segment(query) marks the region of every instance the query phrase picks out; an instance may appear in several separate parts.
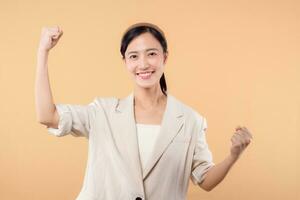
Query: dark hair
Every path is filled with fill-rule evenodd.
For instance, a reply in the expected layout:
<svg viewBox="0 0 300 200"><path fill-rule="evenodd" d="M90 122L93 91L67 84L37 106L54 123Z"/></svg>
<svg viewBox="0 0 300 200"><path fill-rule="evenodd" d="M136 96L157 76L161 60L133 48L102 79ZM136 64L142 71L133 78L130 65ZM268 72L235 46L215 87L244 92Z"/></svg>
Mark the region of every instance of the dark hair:
<svg viewBox="0 0 300 200"><path fill-rule="evenodd" d="M160 28L153 24L149 23L138 23L131 26L127 29L123 35L121 42L120 52L121 52L123 59L125 59L125 53L128 46L131 41L135 38L143 33L149 32L150 33L159 41L163 49L163 52L167 54L168 53L167 46L167 42L165 36L163 32ZM162 91L165 96L167 96L167 87L165 78L164 73L163 73L160 79L160 86Z"/></svg>

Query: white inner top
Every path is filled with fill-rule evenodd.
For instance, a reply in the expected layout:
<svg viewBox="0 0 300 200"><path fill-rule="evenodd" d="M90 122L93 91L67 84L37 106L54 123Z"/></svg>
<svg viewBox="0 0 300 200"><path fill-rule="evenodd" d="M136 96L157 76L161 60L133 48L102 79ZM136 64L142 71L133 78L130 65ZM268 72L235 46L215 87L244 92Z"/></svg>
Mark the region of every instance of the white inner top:
<svg viewBox="0 0 300 200"><path fill-rule="evenodd" d="M161 125L145 124L136 123L138 140L140 157L141 159L141 163L144 170L146 163L151 155L152 152L155 144L155 142L158 136L160 129Z"/></svg>

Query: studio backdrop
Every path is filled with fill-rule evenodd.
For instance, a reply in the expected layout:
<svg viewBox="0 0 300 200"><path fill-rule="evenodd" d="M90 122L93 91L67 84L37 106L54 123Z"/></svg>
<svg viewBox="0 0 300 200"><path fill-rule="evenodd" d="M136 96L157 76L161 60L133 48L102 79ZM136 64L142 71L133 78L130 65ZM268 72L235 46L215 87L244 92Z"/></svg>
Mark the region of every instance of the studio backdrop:
<svg viewBox="0 0 300 200"><path fill-rule="evenodd" d="M300 129L300 2L291 0L264 1L188 1L155 0L149 1L122 0L108 1L97 0L75 1L59 0L45 1L29 0L25 1L9 0L0 0L0 7L0 137L0 199L7 200L74 200L82 187L87 158L87 139L70 136L58 137L48 134L46 127L37 122L35 107L34 91L37 51L42 27L59 25L63 29L64 33L58 44L49 54L49 76L55 103L88 104L97 96L102 97L113 96L123 98L133 90L133 83L122 60L119 50L122 34L131 24L139 22L149 22L157 25L164 31L169 45L169 57L164 70L169 92L185 103L189 105L206 117L208 126L206 133L208 143L213 155L214 162L219 164L229 153L231 144L230 139L237 125L244 125L253 133L253 140L221 184L208 193L190 182L188 199L215 200L265 200L300 199L299 189L300 171L299 151Z"/></svg>

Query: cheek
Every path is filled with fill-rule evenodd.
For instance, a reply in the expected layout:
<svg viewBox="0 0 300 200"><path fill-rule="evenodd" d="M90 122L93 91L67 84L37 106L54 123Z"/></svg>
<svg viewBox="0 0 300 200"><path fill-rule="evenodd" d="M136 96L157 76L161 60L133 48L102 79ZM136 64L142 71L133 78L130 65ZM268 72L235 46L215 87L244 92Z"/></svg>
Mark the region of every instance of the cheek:
<svg viewBox="0 0 300 200"><path fill-rule="evenodd" d="M163 66L163 59L159 57L155 58L149 59L149 61L148 61L150 65L152 65L154 67L158 68L162 68Z"/></svg>
<svg viewBox="0 0 300 200"><path fill-rule="evenodd" d="M128 63L127 62L126 67L129 72L134 72L135 70L135 65L132 63Z"/></svg>

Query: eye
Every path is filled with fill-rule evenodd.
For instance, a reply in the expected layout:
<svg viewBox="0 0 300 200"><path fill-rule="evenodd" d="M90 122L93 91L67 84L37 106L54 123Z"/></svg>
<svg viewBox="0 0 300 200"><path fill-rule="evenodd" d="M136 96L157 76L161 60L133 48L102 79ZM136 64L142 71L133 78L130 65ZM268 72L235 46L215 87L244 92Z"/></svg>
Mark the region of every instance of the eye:
<svg viewBox="0 0 300 200"><path fill-rule="evenodd" d="M156 52L151 52L151 53L148 54L151 55L153 56L158 54L154 53Z"/></svg>
<svg viewBox="0 0 300 200"><path fill-rule="evenodd" d="M134 55L130 55L132 56L129 56L129 58L136 58L138 56Z"/></svg>

